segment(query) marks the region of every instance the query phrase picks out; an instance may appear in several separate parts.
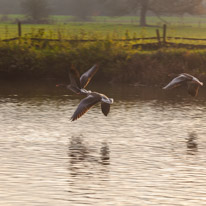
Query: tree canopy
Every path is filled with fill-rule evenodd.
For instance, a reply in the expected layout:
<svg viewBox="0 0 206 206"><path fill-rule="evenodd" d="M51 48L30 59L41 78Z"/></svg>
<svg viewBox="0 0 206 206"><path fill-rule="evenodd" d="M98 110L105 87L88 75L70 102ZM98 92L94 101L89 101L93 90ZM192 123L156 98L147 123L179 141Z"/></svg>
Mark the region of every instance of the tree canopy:
<svg viewBox="0 0 206 206"><path fill-rule="evenodd" d="M125 15L131 13L135 14L140 16L140 26L146 26L146 16L149 11L153 13L158 16L159 16L163 14L169 15L168 14L172 15L176 14L177 15L181 15L185 13L194 14L200 14L202 11L202 4L203 0L150 0L112 0L114 1L108 0L104 0L104 3L107 8L109 8L111 14L114 15Z"/></svg>
<svg viewBox="0 0 206 206"><path fill-rule="evenodd" d="M24 0L22 3L22 5L23 11L28 18L28 20L32 23L41 23L45 22L48 18L49 13L49 9L48 4L46 0Z"/></svg>
<svg viewBox="0 0 206 206"><path fill-rule="evenodd" d="M162 15L182 15L186 13L193 15L205 13L204 12L205 7L203 5L206 1L206 0L60 0L62 1L56 0L0 0L0 10L1 14L22 13L22 11L27 15L28 19L34 22L40 22L47 18L49 14L54 14L71 15L75 16L80 20L87 20L89 16L98 15L112 16L133 15L140 16L140 25L143 26L147 25L146 18L147 14L148 15L154 14L160 17ZM24 10L19 11L21 6ZM21 5L20 2L24 2ZM51 7L51 10L47 9Z"/></svg>

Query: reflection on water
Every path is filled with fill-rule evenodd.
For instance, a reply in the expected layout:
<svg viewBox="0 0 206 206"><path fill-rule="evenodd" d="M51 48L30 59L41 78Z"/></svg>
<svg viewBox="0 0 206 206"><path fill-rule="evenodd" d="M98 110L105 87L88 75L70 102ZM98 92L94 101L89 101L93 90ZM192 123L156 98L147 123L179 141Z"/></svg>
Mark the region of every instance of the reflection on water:
<svg viewBox="0 0 206 206"><path fill-rule="evenodd" d="M107 143L106 142L102 142L102 147L101 145L99 155L97 150L96 152L91 146L89 148L89 143L86 143L85 139L81 134L80 136L72 137L71 137L68 149L68 155L70 162L70 166L69 170L71 171L71 175L73 176L77 176L80 172L82 168L83 164L84 165L92 164L90 165L94 166L94 164L98 164L107 165L109 164L109 147ZM86 166L85 169L86 170L87 170Z"/></svg>
<svg viewBox="0 0 206 206"><path fill-rule="evenodd" d="M97 158L95 158L90 154L92 150L88 148L88 147L84 142L82 135L75 137L71 137L69 147L69 152L68 154L70 158L71 164L75 164L80 162L81 161L95 161L104 164L108 164L109 156L110 151L109 150L109 146L106 142L102 142L102 145L100 149L100 156Z"/></svg>
<svg viewBox="0 0 206 206"><path fill-rule="evenodd" d="M195 132L190 132L192 133L189 133L188 138L186 138L187 141L186 144L187 142L188 154L195 154L196 151L197 153L198 147L197 138L197 134Z"/></svg>
<svg viewBox="0 0 206 206"><path fill-rule="evenodd" d="M126 87L119 85L108 86L96 85L94 89L114 98L115 102L112 106L108 117L102 116L99 105L90 110L77 121L71 123L69 120L80 100L80 96L74 95L64 90L57 90L53 84L43 85L38 84L18 85L6 83L0 89L0 157L0 205L55 205L116 205L194 205L205 205L206 199L206 141L205 136L206 130L205 123L206 117L205 90L201 90L197 99L192 98L181 89L169 92L165 92L158 88Z"/></svg>

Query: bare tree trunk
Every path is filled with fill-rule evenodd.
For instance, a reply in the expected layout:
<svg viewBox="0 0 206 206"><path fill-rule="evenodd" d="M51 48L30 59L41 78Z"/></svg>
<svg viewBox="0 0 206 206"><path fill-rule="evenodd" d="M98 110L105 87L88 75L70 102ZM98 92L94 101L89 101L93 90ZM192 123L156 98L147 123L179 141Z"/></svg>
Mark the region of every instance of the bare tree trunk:
<svg viewBox="0 0 206 206"><path fill-rule="evenodd" d="M147 25L146 22L146 12L147 14L149 0L141 0L141 4L140 17L140 26L146 26Z"/></svg>

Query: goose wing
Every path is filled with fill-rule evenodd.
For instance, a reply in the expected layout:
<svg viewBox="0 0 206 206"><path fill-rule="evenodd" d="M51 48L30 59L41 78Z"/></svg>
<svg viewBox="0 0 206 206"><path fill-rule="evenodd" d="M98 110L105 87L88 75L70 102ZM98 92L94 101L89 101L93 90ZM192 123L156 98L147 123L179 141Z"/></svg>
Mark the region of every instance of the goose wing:
<svg viewBox="0 0 206 206"><path fill-rule="evenodd" d="M193 77L193 80L197 85L202 86L203 86L203 82L201 82L195 77Z"/></svg>
<svg viewBox="0 0 206 206"><path fill-rule="evenodd" d="M113 99L111 98L109 98L105 95L101 94L101 107L102 113L106 116L107 116L110 110L110 104L113 104Z"/></svg>
<svg viewBox="0 0 206 206"><path fill-rule="evenodd" d="M101 103L101 107L102 113L106 116L107 116L110 110L110 104L106 103L102 101Z"/></svg>
<svg viewBox="0 0 206 206"><path fill-rule="evenodd" d="M182 74L183 76L184 74L187 79L192 81L200 86L203 86L203 82L200 82L199 79L198 79L195 77L189 74L185 73Z"/></svg>
<svg viewBox="0 0 206 206"><path fill-rule="evenodd" d="M84 88L88 85L92 78L94 76L98 69L97 65L95 65L92 67L86 72L81 75L80 80L81 88Z"/></svg>
<svg viewBox="0 0 206 206"><path fill-rule="evenodd" d="M73 92L77 94L81 94L82 92L79 88L71 85L68 85L67 88Z"/></svg>
<svg viewBox="0 0 206 206"><path fill-rule="evenodd" d="M187 76L184 74L180 74L179 76L175 78L164 87L162 88L165 89L171 89L175 87L177 87L185 83L186 81L191 80L192 80L192 77L188 76Z"/></svg>
<svg viewBox="0 0 206 206"><path fill-rule="evenodd" d="M70 86L71 85L73 87L75 87L80 89L81 87L80 81L80 77L79 73L75 68L71 68L69 71Z"/></svg>
<svg viewBox="0 0 206 206"><path fill-rule="evenodd" d="M101 96L97 95L93 95L91 94L86 97L87 98L82 99L76 110L72 116L71 119L71 121L77 120L79 118L84 114L93 106L101 100Z"/></svg>

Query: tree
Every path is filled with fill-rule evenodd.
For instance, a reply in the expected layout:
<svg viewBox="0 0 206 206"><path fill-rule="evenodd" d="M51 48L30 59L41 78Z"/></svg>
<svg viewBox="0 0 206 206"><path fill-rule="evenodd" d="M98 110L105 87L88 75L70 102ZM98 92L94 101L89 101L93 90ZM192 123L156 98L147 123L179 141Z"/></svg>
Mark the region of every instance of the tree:
<svg viewBox="0 0 206 206"><path fill-rule="evenodd" d="M22 7L24 12L26 15L28 19L31 23L44 23L48 21L49 11L48 4L46 0L24 0L22 3Z"/></svg>
<svg viewBox="0 0 206 206"><path fill-rule="evenodd" d="M140 3L141 7L140 5L140 26L145 26L146 24L146 14L148 10L149 6L149 0L141 0Z"/></svg>
<svg viewBox="0 0 206 206"><path fill-rule="evenodd" d="M174 15L172 14L181 15L187 13L192 14L196 14L200 13L201 7L203 0L118 0L112 0L114 1L109 0L105 0L105 4L108 8L112 10L113 9L114 14L120 15L127 14L138 14L140 17L140 26L147 26L146 19L147 14L149 11L154 13L155 15L159 16L163 14L167 14Z"/></svg>
<svg viewBox="0 0 206 206"><path fill-rule="evenodd" d="M185 13L194 14L198 14L199 12L199 8L202 4L203 0L172 0L174 1L168 0L150 0L150 4L149 7L150 11L161 14L172 14L181 15Z"/></svg>

